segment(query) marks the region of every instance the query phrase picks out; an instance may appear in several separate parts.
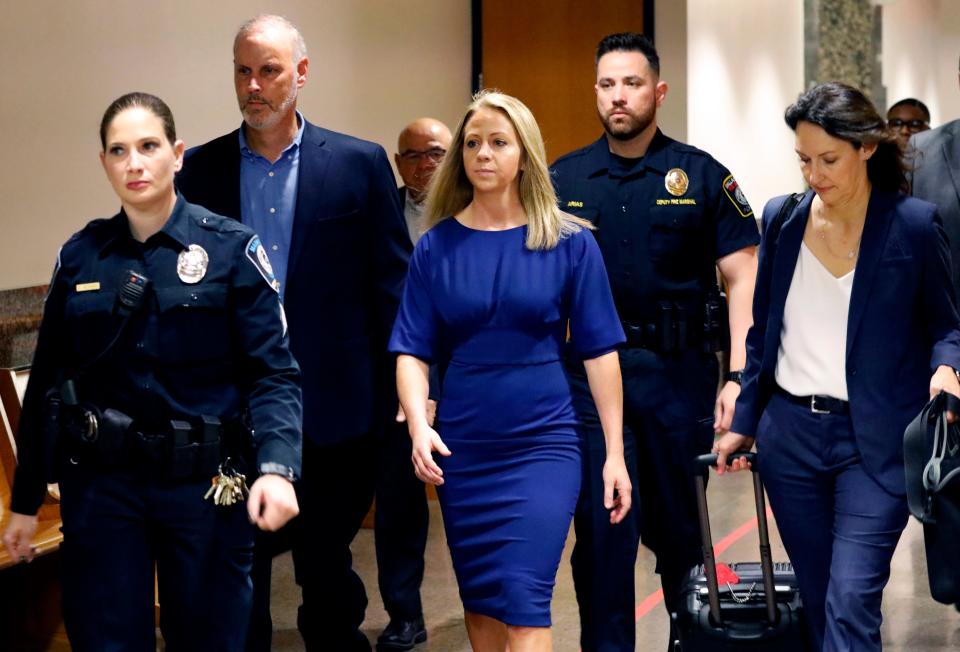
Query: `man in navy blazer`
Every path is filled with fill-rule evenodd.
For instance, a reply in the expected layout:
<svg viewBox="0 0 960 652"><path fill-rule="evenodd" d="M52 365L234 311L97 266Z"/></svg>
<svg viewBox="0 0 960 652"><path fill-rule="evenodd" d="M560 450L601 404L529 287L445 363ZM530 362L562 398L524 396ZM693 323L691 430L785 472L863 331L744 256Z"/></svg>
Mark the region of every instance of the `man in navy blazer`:
<svg viewBox="0 0 960 652"><path fill-rule="evenodd" d="M912 194L916 197L929 201L937 205L949 239L952 256L954 287L960 291L960 118L931 130L916 134L910 140L910 145L915 153L914 170L912 176Z"/></svg>
<svg viewBox="0 0 960 652"><path fill-rule="evenodd" d="M301 366L304 403L303 473L297 489L301 512L280 540L258 539L254 567L255 599L247 650L269 650L272 625L269 612L270 570L273 553L292 544L297 581L304 595L297 622L308 650L370 650L369 643L359 630L367 601L362 581L352 569L349 546L371 504L374 495L375 435L397 411L392 364L385 347L400 297L408 259L409 244L390 164L381 146L310 125L296 109L298 90L305 84L309 63L303 38L292 24L278 16L260 16L241 26L234 43L234 79L243 121L241 128L189 151L176 184L187 200L250 225L260 234L279 282L290 333L290 348Z"/></svg>

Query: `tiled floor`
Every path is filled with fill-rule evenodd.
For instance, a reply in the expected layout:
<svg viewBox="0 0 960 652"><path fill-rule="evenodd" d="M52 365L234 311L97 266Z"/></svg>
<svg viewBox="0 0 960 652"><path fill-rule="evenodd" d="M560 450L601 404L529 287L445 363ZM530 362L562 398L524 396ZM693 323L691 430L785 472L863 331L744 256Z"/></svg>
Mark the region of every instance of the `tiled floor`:
<svg viewBox="0 0 960 652"><path fill-rule="evenodd" d="M882 631L885 650L897 652L928 652L960 649L960 612L931 600L927 586L921 527L911 521L894 558L892 576L884 597L885 622ZM466 652L470 650L462 620L462 611L444 537L438 504L431 501L431 530L428 546L423 599L429 639L417 651ZM749 475L744 473L711 481L709 492L715 545L752 519L753 507ZM304 650L295 625L299 591L293 581L289 554L276 559L273 590L274 650L288 652ZM571 531L558 576L553 603L554 647L555 652L577 652L579 631L577 609L569 567L573 536ZM377 590L372 530L362 530L353 546L355 564L367 587L370 603L363 629L372 642L388 622ZM661 602L637 621L637 650L663 652L667 643L667 618ZM648 551L642 548L635 571L638 604L658 589L660 584L652 571L654 559ZM757 560L756 528L751 528L719 557L721 561ZM776 531L772 528L774 559L786 559Z"/></svg>

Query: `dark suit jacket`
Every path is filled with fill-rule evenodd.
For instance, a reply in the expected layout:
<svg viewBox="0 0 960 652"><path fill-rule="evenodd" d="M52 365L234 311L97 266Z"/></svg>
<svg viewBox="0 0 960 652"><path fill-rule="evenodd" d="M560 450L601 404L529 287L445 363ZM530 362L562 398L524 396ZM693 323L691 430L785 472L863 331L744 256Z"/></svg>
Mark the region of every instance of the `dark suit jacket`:
<svg viewBox="0 0 960 652"><path fill-rule="evenodd" d="M302 370L304 413L304 437L317 444L331 444L375 430L396 411L392 357L387 354L386 345L399 302L408 261L409 241L398 199L394 177L384 150L378 145L307 124L301 142L298 189L285 290L284 305L289 326L290 347ZM240 150L237 130L188 151L176 185L188 200L222 215L240 219Z"/></svg>
<svg viewBox="0 0 960 652"><path fill-rule="evenodd" d="M915 169L912 175L912 192L914 196L936 204L943 221L949 240L952 254L954 287L960 290L960 119L928 131L919 133L912 137L910 142L916 154L913 164Z"/></svg>
<svg viewBox="0 0 960 652"><path fill-rule="evenodd" d="M920 200L874 189L869 201L849 307L846 349L847 384L854 433L867 472L891 494L905 494L902 448L903 430L927 402L930 375L941 364L960 369L960 325L950 281L950 252L936 207ZM776 241L762 240L753 308L754 324L747 335L747 364L731 430L754 437L761 414L775 388L774 376L781 340L784 307L796 265L813 195L810 191L783 224ZM769 201L763 213L764 233L781 206L783 197Z"/></svg>

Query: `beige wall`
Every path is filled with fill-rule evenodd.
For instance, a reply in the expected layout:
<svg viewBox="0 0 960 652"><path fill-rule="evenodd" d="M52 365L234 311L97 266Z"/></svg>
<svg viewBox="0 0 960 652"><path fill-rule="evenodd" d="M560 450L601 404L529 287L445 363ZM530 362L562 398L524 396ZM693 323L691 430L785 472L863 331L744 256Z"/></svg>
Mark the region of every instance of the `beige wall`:
<svg viewBox="0 0 960 652"><path fill-rule="evenodd" d="M279 0L269 3L246 0L219 2L180 0L141 3L135 0L34 0L5 3L0 55L4 71L4 99L0 104L0 123L4 132L5 155L0 160L0 196L3 202L0 289L47 283L58 246L90 219L111 215L119 208L98 163L98 122L109 101L131 89L156 93L172 106L180 133L189 148L235 128L240 121L232 85L231 47L233 34L242 21L262 11L284 14L299 26L307 42L312 65L300 102L300 108L312 122L378 142L392 155L399 130L411 120L427 113L454 124L470 97L470 3L465 0Z"/></svg>
<svg viewBox="0 0 960 652"><path fill-rule="evenodd" d="M793 134L783 122L783 112L803 88L803 1L738 0L734 3L709 0L687 0L688 86L688 131L690 143L709 152L733 172L758 216L766 201L776 195L801 190L802 183L793 149Z"/></svg>
<svg viewBox="0 0 960 652"><path fill-rule="evenodd" d="M680 2L667 0L656 2L654 24L655 42L660 59L661 71L661 80L668 84L668 92L664 103L657 113L657 124L666 135L683 142L687 142L687 123L688 119L687 106L687 7L685 2Z"/></svg>
<svg viewBox="0 0 960 652"><path fill-rule="evenodd" d="M887 88L888 105L907 97L914 97L924 102L931 111L932 127L960 118L960 86L958 82L958 59L960 55L960 8L956 0L888 0L883 7L883 81Z"/></svg>

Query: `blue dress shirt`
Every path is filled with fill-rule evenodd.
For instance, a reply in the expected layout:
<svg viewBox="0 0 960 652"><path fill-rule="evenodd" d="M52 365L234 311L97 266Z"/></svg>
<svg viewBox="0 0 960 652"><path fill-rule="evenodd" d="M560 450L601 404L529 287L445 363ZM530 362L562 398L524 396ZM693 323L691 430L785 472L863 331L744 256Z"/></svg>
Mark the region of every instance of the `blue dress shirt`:
<svg viewBox="0 0 960 652"><path fill-rule="evenodd" d="M240 193L241 221L252 228L259 235L266 250L275 275L280 284L279 290L282 298L285 290L291 239L296 204L300 149L305 122L302 116L297 112L299 129L293 141L283 152L277 162L271 162L251 149L246 140L243 126L239 131L239 141L241 154L240 169Z"/></svg>

